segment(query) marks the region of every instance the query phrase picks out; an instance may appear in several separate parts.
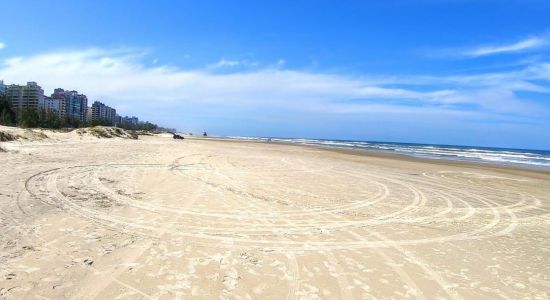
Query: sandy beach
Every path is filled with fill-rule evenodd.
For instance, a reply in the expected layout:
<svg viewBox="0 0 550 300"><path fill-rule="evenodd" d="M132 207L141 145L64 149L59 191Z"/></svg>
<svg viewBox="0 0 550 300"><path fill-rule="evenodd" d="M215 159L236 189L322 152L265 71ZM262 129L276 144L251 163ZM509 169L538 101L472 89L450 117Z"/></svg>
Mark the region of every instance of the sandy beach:
<svg viewBox="0 0 550 300"><path fill-rule="evenodd" d="M32 137L0 144L5 151L0 154L0 299L265 299L549 299L550 293L550 172L445 161L422 160L385 154L324 149L286 144L192 138L173 140L171 135L140 136L137 140L126 138L100 138L78 133L28 132L13 130Z"/></svg>

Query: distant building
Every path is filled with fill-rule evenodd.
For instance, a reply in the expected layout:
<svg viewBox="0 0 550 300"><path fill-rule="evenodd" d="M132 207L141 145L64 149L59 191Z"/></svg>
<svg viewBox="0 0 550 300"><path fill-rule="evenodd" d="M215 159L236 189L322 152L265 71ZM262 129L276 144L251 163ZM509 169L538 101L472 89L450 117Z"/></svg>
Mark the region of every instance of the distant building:
<svg viewBox="0 0 550 300"><path fill-rule="evenodd" d="M65 91L66 113L68 116L80 119L82 122L86 122L87 106L87 97L78 93L77 91Z"/></svg>
<svg viewBox="0 0 550 300"><path fill-rule="evenodd" d="M53 94L51 94L51 98L59 101L59 108L58 113L60 117L65 117L67 114L68 107L67 102L65 99L65 93L64 89L60 88L56 88Z"/></svg>
<svg viewBox="0 0 550 300"><path fill-rule="evenodd" d="M58 112L61 117L65 117L66 116L80 119L83 122L87 122L87 116L88 100L86 95L80 94L76 91L67 91L61 88L56 88L50 98L59 100L59 108Z"/></svg>
<svg viewBox="0 0 550 300"><path fill-rule="evenodd" d="M46 111L50 111L52 112L59 113L60 107L60 99L56 99L46 96L44 98L43 107Z"/></svg>
<svg viewBox="0 0 550 300"><path fill-rule="evenodd" d="M116 109L110 107L98 101L95 101L92 105L91 120L93 121L106 120L114 124L116 121Z"/></svg>
<svg viewBox="0 0 550 300"><path fill-rule="evenodd" d="M92 107L87 107L86 122L88 123L92 121Z"/></svg>
<svg viewBox="0 0 550 300"><path fill-rule="evenodd" d="M15 109L22 110L27 108L31 108L36 109L43 107L44 103L44 92L42 88L35 82L28 82L27 85L10 85L5 88L5 93L10 100L12 105Z"/></svg>
<svg viewBox="0 0 550 300"><path fill-rule="evenodd" d="M114 125L125 123L130 125L137 126L141 124L138 118L134 116L131 117L118 115L115 109L96 100L89 108L87 95L80 94L76 91L71 91L60 88L56 88L50 96L44 96L44 90L35 82L29 82L25 85L5 85L3 80L0 80L0 92L6 95L13 108L17 110L22 110L27 108L38 109L42 109L49 112L55 112L62 118L69 117L78 119L85 123L96 121L106 121Z"/></svg>
<svg viewBox="0 0 550 300"><path fill-rule="evenodd" d="M112 122L114 124L116 121L116 109L112 108L108 106L107 107L107 116L108 120Z"/></svg>
<svg viewBox="0 0 550 300"><path fill-rule="evenodd" d="M126 117L122 118L122 123L125 123L133 125L138 125L139 123L139 119L137 117L133 116L132 117L124 116Z"/></svg>

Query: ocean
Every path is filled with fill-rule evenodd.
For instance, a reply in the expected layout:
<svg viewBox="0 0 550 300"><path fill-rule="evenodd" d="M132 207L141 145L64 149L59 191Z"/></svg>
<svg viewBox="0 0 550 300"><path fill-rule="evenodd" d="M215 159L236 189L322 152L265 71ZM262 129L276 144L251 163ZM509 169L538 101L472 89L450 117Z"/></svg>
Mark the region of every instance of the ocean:
<svg viewBox="0 0 550 300"><path fill-rule="evenodd" d="M270 141L340 148L360 149L405 155L416 157L435 159L441 159L467 161L505 165L509 165L536 168L550 169L550 151L485 147L469 146L442 145L428 144L404 143L382 142L343 140L310 139L296 138L252 137L230 136L226 138L263 141L272 140Z"/></svg>

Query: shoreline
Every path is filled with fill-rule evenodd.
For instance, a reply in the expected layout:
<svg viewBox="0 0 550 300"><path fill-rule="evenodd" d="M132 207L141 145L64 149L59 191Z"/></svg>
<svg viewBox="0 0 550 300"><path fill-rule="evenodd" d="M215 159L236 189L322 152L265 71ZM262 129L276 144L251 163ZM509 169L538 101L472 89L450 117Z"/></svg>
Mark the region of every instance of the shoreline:
<svg viewBox="0 0 550 300"><path fill-rule="evenodd" d="M418 157L410 155L365 149L353 149L342 147L335 147L319 145L300 144L288 142L275 141L267 142L263 141L238 139L219 137L206 137L190 136L190 140L195 139L199 140L225 142L248 143L253 144L280 145L291 146L309 149L315 149L344 154L385 159L389 159L412 162L421 162L429 164L442 165L447 165L453 167L469 167L486 170L531 173L550 177L550 169L520 165L508 164L501 164L490 162L481 162L449 159L445 158L440 159L423 157Z"/></svg>
<svg viewBox="0 0 550 300"><path fill-rule="evenodd" d="M272 141L268 142L263 140L246 139L223 137L204 137L196 135L191 135L183 134L187 140L196 140L226 142L243 143L270 145L282 145L300 147L307 149L315 149L338 153L375 158L400 160L406 162L421 162L429 164L442 165L446 165L452 167L469 167L484 170L490 170L516 173L519 172L537 174L544 177L550 176L550 168L521 164L488 162L443 158L420 157L416 156L398 153L393 153L379 150L352 148L334 146L307 144L295 143L283 141ZM27 130L50 133L51 134L64 134L77 131L80 129L66 130L62 129L58 130L43 128L29 128L27 129L15 126L3 126L3 128L13 132L19 132ZM151 133L153 136L161 134L165 134L170 132ZM147 136L150 134L140 134L138 131L139 136Z"/></svg>
<svg viewBox="0 0 550 300"><path fill-rule="evenodd" d="M219 136L204 137L197 135L189 135L185 133L179 133L187 139L210 140L233 142L267 143L307 147L351 154L356 155L363 155L384 158L382 157L394 158L413 161L423 161L438 164L445 164L459 166L461 165L482 168L494 168L506 170L521 170L544 174L550 174L550 167L520 163L513 163L489 161L478 161L466 159L457 159L446 157L437 158L435 157L426 157L365 148L353 148L341 146L334 146L298 143L276 140L268 142L264 140L254 139L249 139L245 137L217 137ZM1 126L5 129L16 131L25 130L56 133L66 133L74 131L89 129L93 127L74 128L72 129L66 128L59 129L39 128L24 128L17 126ZM167 131L152 132L140 130L129 130L136 132L138 136L162 134L166 133L171 134L175 133ZM502 148L495 147L495 149L506 150L537 151L549 151L547 150ZM455 145L447 145L425 144L426 145L453 147ZM476 147L474 146L463 146L457 145L457 147ZM483 148L490 149L491 147L480 146L479 148ZM367 142L370 143L385 143L383 142ZM403 143L412 145L414 143ZM393 142L386 142L391 144Z"/></svg>

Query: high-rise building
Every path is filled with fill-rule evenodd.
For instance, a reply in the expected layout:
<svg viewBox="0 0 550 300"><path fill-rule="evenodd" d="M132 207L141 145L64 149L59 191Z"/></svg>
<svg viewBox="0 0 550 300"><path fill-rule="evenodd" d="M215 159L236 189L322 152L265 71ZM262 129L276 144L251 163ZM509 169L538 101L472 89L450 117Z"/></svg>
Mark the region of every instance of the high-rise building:
<svg viewBox="0 0 550 300"><path fill-rule="evenodd" d="M4 84L3 80L0 80L0 93L5 93L6 87Z"/></svg>
<svg viewBox="0 0 550 300"><path fill-rule="evenodd" d="M107 106L107 116L108 120L114 124L116 123L116 109L112 108Z"/></svg>
<svg viewBox="0 0 550 300"><path fill-rule="evenodd" d="M56 99L46 96L44 97L43 108L47 111L49 111L59 113L60 109L60 104L61 100L60 99Z"/></svg>
<svg viewBox="0 0 550 300"><path fill-rule="evenodd" d="M6 87L6 94L11 101L12 107L16 109L21 110L29 108L37 109L43 107L44 99L44 92L42 88L35 82L28 82L26 86L16 85L10 85Z"/></svg>
<svg viewBox="0 0 550 300"><path fill-rule="evenodd" d="M56 88L53 94L51 94L51 98L59 101L59 108L58 113L60 117L65 117L67 113L67 102L65 99L65 93L64 89L60 88Z"/></svg>
<svg viewBox="0 0 550 300"><path fill-rule="evenodd" d="M84 122L86 121L87 107L87 96L80 94L76 91L65 91L65 96L66 106L67 112L66 110L67 115L72 117L77 118Z"/></svg>
<svg viewBox="0 0 550 300"><path fill-rule="evenodd" d="M92 107L87 107L86 122L88 123L92 121Z"/></svg>
<svg viewBox="0 0 550 300"><path fill-rule="evenodd" d="M91 110L92 108L91 119L93 121L105 120L112 123L116 123L116 109L110 107L98 101L95 101L92 105Z"/></svg>
<svg viewBox="0 0 550 300"><path fill-rule="evenodd" d="M133 125L138 125L139 123L139 119L137 117L133 116L132 117L124 116L126 117L122 118L122 123L125 123Z"/></svg>
<svg viewBox="0 0 550 300"><path fill-rule="evenodd" d="M52 99L57 99L60 101L59 106L60 106L59 113L62 117L66 116L70 117L77 118L84 122L87 122L87 115L88 101L86 96L75 91L67 91L61 88L57 88L51 96Z"/></svg>

